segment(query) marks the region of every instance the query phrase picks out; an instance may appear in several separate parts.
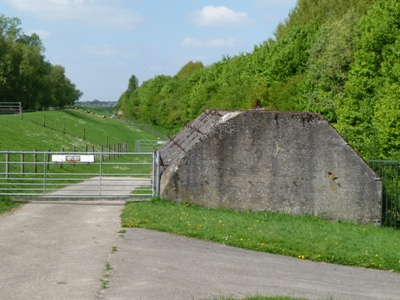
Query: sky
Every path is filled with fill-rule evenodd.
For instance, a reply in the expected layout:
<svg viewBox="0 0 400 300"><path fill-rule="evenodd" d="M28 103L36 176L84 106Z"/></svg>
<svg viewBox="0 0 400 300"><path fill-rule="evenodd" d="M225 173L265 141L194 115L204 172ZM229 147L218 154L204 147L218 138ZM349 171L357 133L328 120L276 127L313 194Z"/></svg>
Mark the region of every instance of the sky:
<svg viewBox="0 0 400 300"><path fill-rule="evenodd" d="M278 24L286 19L289 13L296 5L297 0L125 0L0 0L0 13L8 17L17 17L22 21L21 28L25 34L35 33L39 35L45 48L44 55L51 64L64 66L66 75L83 94L80 101L116 101L127 88L129 79L134 74L138 79L140 84L159 75L175 76L182 67L190 61L200 61L206 66L221 60L225 56L234 56L239 54L252 52L255 46L274 36L274 32Z"/></svg>

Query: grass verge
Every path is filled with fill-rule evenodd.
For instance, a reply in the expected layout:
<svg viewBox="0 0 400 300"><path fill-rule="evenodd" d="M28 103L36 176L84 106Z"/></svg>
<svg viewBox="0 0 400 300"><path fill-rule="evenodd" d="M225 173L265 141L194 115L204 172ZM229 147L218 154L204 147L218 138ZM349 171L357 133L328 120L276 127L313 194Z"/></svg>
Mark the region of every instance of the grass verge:
<svg viewBox="0 0 400 300"><path fill-rule="evenodd" d="M0 196L0 214L5 213L3 212L9 211L21 205L23 203L20 203L12 201L10 197L8 197Z"/></svg>
<svg viewBox="0 0 400 300"><path fill-rule="evenodd" d="M122 223L124 227L137 227L150 229L212 241L246 249L285 255L314 261L400 272L400 231L390 228L380 227L373 225L359 225L348 222L334 222L311 216L295 216L277 213L259 212L241 212L224 209L216 210L188 204L181 204L154 198L151 202L127 203L122 214Z"/></svg>

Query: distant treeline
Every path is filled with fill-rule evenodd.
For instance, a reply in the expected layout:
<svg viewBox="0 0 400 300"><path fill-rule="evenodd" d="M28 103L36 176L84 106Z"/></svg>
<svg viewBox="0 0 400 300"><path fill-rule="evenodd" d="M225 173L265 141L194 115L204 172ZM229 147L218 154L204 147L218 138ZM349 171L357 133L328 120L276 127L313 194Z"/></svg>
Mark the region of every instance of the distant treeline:
<svg viewBox="0 0 400 300"><path fill-rule="evenodd" d="M56 107L63 107L69 105L73 105L75 101L79 99L82 94L66 76L64 67L60 65L53 65L44 57L44 48L38 34L25 35L20 27L21 21L17 18L8 18L0 13L0 102L21 102L24 110L33 110L41 108Z"/></svg>
<svg viewBox="0 0 400 300"><path fill-rule="evenodd" d="M95 100L91 101L80 101L75 103L76 106L80 106L95 107L114 107L117 105L117 101L106 101Z"/></svg>
<svg viewBox="0 0 400 300"><path fill-rule="evenodd" d="M201 62L189 62L174 76L159 75L139 85L135 74L130 78L128 88L120 97L117 108L127 116L133 116L137 119L173 130L177 130L196 117L206 108L233 109L250 109L257 98L264 109L320 112L365 159L400 159L400 0L299 0L287 19L276 28L275 37L255 46L251 53L242 53L232 57L223 57L221 61L205 67Z"/></svg>

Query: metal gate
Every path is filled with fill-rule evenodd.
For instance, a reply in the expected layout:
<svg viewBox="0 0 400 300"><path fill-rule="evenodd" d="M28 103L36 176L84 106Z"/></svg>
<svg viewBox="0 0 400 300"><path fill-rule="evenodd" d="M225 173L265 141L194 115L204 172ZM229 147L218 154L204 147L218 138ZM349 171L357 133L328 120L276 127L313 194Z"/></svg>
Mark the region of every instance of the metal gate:
<svg viewBox="0 0 400 300"><path fill-rule="evenodd" d="M389 161L375 160L371 160L367 162L379 176L382 180L383 185L382 190L382 212L381 221L382 225L396 228L400 230L400 161Z"/></svg>
<svg viewBox="0 0 400 300"><path fill-rule="evenodd" d="M158 195L159 181L158 152L74 152L0 151L0 196L9 196L15 199L37 198L58 199L118 199L147 200Z"/></svg>

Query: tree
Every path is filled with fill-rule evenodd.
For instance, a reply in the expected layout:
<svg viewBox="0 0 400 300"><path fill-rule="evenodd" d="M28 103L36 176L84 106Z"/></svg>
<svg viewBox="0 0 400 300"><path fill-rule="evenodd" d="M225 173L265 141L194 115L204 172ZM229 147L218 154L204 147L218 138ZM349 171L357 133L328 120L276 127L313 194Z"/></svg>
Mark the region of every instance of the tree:
<svg viewBox="0 0 400 300"><path fill-rule="evenodd" d="M38 35L36 34L28 35L24 34L21 28L21 21L17 18L8 18L0 14L0 101L7 102L21 102L24 109L28 109L37 108L45 106L61 106L73 104L82 94L69 79L65 76L63 67L53 67L46 59L44 55L44 47Z"/></svg>
<svg viewBox="0 0 400 300"><path fill-rule="evenodd" d="M387 143L383 140L378 139L383 136L379 131L381 127L375 127L379 122L374 121L376 117L382 118L382 111L377 105L385 103L385 109L396 107L388 104L388 97L395 97L397 93L393 91L393 84L399 84L391 80L396 72L397 47L400 36L400 3L395 0L386 0L378 3L370 9L367 15L361 18L357 26L356 46L357 50L354 55L354 61L351 67L348 80L345 85L345 94L339 101L338 116L338 129L357 150L366 158L375 158L379 156L387 156L387 151L380 146ZM387 95L381 91L388 91ZM375 112L380 112L376 116Z"/></svg>
<svg viewBox="0 0 400 300"><path fill-rule="evenodd" d="M132 76L130 77L127 91L131 92L135 90L139 87L139 82L138 78L134 75L130 75Z"/></svg>
<svg viewBox="0 0 400 300"><path fill-rule="evenodd" d="M203 68L204 68L203 63L201 62L194 62L190 61L185 65L184 65L176 75L176 78L177 76L178 80L182 80L194 72Z"/></svg>

